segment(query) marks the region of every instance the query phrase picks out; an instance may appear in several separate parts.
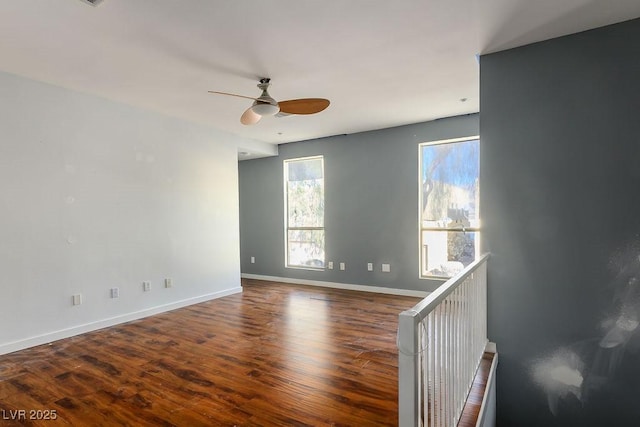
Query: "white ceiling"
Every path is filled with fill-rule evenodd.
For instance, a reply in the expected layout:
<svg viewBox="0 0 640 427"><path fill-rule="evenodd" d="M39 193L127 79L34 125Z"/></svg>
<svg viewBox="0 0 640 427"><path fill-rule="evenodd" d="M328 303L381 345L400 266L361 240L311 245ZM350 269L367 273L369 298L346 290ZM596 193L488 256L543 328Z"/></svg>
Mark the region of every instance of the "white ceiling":
<svg viewBox="0 0 640 427"><path fill-rule="evenodd" d="M275 144L395 126L479 111L479 66L475 56L639 17L640 1L631 0L252 0L105 0L95 8L79 0L1 0L0 5L0 70L204 124L251 139ZM323 96L332 102L328 109L316 115L265 118L255 126L241 126L239 117L252 101L206 93L215 90L258 97L257 80L261 77L272 78L271 95L278 100Z"/></svg>

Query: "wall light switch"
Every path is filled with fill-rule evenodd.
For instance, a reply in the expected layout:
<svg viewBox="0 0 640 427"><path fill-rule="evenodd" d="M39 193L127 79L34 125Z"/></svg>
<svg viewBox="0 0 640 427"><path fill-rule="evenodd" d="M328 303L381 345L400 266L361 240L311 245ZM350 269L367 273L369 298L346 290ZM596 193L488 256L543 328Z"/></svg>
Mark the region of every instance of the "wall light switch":
<svg viewBox="0 0 640 427"><path fill-rule="evenodd" d="M111 293L111 298L118 298L119 296L119 288L115 287L117 288L111 288L110 295Z"/></svg>
<svg viewBox="0 0 640 427"><path fill-rule="evenodd" d="M145 281L141 284L143 284L143 291L145 292L149 292L151 290L151 286L150 282L146 281Z"/></svg>
<svg viewBox="0 0 640 427"><path fill-rule="evenodd" d="M342 271L346 270L346 264L343 262L341 262L339 266L340 266L340 270Z"/></svg>
<svg viewBox="0 0 640 427"><path fill-rule="evenodd" d="M390 272L390 264L382 264L381 269L382 267L382 272Z"/></svg>
<svg viewBox="0 0 640 427"><path fill-rule="evenodd" d="M328 264L328 269L332 269L334 268L334 264L333 261L329 261Z"/></svg>
<svg viewBox="0 0 640 427"><path fill-rule="evenodd" d="M165 288L171 288L172 286L172 279L170 278L166 278L165 281Z"/></svg>
<svg viewBox="0 0 640 427"><path fill-rule="evenodd" d="M250 260L251 264L254 264L255 262L255 257L253 256L251 256Z"/></svg>
<svg viewBox="0 0 640 427"><path fill-rule="evenodd" d="M367 271L373 271L373 263L367 263Z"/></svg>
<svg viewBox="0 0 640 427"><path fill-rule="evenodd" d="M82 299L81 294L74 294L72 298L72 302L75 307L75 305L79 305L82 303Z"/></svg>

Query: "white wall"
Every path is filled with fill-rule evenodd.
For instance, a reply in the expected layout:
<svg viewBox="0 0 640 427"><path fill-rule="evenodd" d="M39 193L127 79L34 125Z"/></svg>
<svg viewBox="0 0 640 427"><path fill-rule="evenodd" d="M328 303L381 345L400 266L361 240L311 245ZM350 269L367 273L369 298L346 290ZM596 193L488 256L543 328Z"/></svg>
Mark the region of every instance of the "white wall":
<svg viewBox="0 0 640 427"><path fill-rule="evenodd" d="M0 354L180 306L240 291L237 147L245 141L212 129L0 72L0 285ZM120 287L120 299L110 299L110 287ZM72 294L82 294L83 304L72 306ZM162 282L165 277L173 278L173 288L165 289ZM151 281L152 291L143 293L141 281Z"/></svg>

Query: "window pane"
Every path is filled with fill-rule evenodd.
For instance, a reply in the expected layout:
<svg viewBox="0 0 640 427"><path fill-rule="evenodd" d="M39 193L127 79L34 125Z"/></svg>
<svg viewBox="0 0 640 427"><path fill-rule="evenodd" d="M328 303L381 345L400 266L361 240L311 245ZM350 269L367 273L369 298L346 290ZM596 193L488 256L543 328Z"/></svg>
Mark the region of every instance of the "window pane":
<svg viewBox="0 0 640 427"><path fill-rule="evenodd" d="M285 192L286 248L286 266L309 268L324 268L324 183L323 156L286 160L284 164Z"/></svg>
<svg viewBox="0 0 640 427"><path fill-rule="evenodd" d="M324 213L324 190L323 179L308 180L290 181L287 184L287 191L288 201L287 205L288 213L288 227L323 227Z"/></svg>
<svg viewBox="0 0 640 427"><path fill-rule="evenodd" d="M475 260L479 248L478 239L479 233L475 232L445 231L430 231L422 230L422 246L421 250L422 268L422 274L428 276L447 277L452 277Z"/></svg>
<svg viewBox="0 0 640 427"><path fill-rule="evenodd" d="M324 230L293 230L289 229L287 233L288 241L288 266L312 267L323 268L325 256L324 253Z"/></svg>
<svg viewBox="0 0 640 427"><path fill-rule="evenodd" d="M443 228L452 227L479 227L478 214L479 186L479 140L470 140L461 142L432 145L425 145L421 146L422 219L422 227L439 227Z"/></svg>
<svg viewBox="0 0 640 427"><path fill-rule="evenodd" d="M317 158L315 159L311 159L288 161L288 181L323 180L323 159Z"/></svg>

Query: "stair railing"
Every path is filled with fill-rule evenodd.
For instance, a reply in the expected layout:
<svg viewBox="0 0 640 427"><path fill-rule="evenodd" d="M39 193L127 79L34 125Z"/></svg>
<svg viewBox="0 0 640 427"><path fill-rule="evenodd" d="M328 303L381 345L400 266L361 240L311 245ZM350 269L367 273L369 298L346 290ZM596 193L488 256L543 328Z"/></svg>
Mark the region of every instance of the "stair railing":
<svg viewBox="0 0 640 427"><path fill-rule="evenodd" d="M412 308L399 314L398 337L399 361L399 427L451 427L457 425L488 340L486 322L487 262L489 255L484 254L458 274L450 279Z"/></svg>

